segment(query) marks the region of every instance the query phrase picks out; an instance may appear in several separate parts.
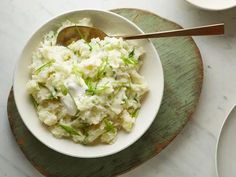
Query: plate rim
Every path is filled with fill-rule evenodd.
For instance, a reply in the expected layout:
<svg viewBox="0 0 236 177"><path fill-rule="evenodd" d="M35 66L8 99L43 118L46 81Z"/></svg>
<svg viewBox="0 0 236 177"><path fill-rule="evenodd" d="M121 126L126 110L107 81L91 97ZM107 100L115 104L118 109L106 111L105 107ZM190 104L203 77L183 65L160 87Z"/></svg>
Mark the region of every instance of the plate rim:
<svg viewBox="0 0 236 177"><path fill-rule="evenodd" d="M234 105L230 108L230 110L222 124L220 128L220 132L218 136L216 145L215 160L215 168L217 177L221 177L219 176L219 172L218 161L219 161L218 158L219 144L222 136L222 132L227 121L228 120L229 120L230 115L234 110L235 108L236 110L236 104L232 104Z"/></svg>

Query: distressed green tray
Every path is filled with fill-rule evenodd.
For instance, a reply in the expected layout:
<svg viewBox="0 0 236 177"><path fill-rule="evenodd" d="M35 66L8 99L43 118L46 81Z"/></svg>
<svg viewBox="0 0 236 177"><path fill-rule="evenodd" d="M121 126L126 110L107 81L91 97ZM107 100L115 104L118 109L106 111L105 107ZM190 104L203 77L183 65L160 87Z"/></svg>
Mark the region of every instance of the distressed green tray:
<svg viewBox="0 0 236 177"><path fill-rule="evenodd" d="M201 90L203 77L203 69L202 62L199 50L191 37L175 37L171 38L164 38L152 40L160 56L164 68L165 84L164 97L158 115L150 128L138 141L126 149L116 154L106 157L90 159L74 158L61 154L50 149L37 140L27 129L21 119L16 107L12 91L9 96L8 103L8 115L11 128L18 144L27 158L39 172L48 177L108 177L117 175L125 172L139 165L160 152L164 148L174 139L188 121L192 114L198 102ZM144 32L149 32L182 28L179 25L146 11L135 9L117 9L112 11L129 19L138 25Z"/></svg>

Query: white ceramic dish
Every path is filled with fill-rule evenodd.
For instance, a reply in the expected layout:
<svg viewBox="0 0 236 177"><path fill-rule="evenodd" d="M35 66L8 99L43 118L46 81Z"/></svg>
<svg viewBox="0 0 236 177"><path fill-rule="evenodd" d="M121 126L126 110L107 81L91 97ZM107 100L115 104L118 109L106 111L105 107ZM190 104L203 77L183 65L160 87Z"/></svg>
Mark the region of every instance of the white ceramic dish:
<svg viewBox="0 0 236 177"><path fill-rule="evenodd" d="M234 106L229 115L225 121L222 127L220 135L218 141L217 146L216 157L216 161L217 173L218 177L235 177L236 173L236 139L235 141L236 133L236 106Z"/></svg>
<svg viewBox="0 0 236 177"><path fill-rule="evenodd" d="M197 7L207 10L215 10L213 11L221 10L225 10L231 8L236 7L236 0L185 0L187 1L191 4Z"/></svg>
<svg viewBox="0 0 236 177"><path fill-rule="evenodd" d="M15 71L13 88L16 105L24 123L35 137L47 146L54 150L64 154L76 157L88 158L99 157L113 154L126 148L132 144L141 137L150 126L155 118L160 106L162 98L164 86L164 80L162 67L160 59L152 43L148 40L138 40L138 45L142 46L146 52L144 60L144 64L141 70L142 75L144 75L149 85L150 90L144 101L135 125L133 131L128 134L123 132L119 132L118 137L115 143L111 145L105 145L87 146L76 144L70 140L62 139L57 139L51 135L51 133L41 124L28 94L26 91L26 84L30 77L30 75L28 67L31 61L32 52L38 47L39 43L42 39L42 36L49 31L57 29L60 24L67 19L72 21L86 17L91 18L93 25L105 31L107 34L133 34L144 33L135 24L120 16L111 12L98 10L81 10L77 11L69 12L54 18L38 29L28 41L20 57Z"/></svg>

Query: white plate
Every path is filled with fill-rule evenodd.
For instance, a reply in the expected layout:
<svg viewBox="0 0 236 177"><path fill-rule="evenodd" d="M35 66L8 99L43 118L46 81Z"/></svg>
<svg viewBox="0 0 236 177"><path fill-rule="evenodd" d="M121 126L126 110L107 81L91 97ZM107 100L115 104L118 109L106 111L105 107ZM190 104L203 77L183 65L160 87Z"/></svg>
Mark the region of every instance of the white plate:
<svg viewBox="0 0 236 177"><path fill-rule="evenodd" d="M38 46L44 34L59 27L62 22L68 19L74 21L86 17L91 18L93 25L97 27L109 34L115 33L116 34L137 34L144 33L135 24L116 14L111 12L98 10L79 10L77 11L69 12L52 19L41 27L33 35L26 45L20 57L15 71L13 88L16 105L24 123L34 136L47 146L61 153L76 157L91 158L104 156L116 153L126 148L132 144L142 136L152 123L159 109L162 98L164 87L164 79L162 67L160 59L152 43L148 40L138 40L138 45L142 46L146 52L144 59L144 64L142 67L141 72L147 80L150 90L146 97L143 101L141 109L134 128L131 133L119 132L116 143L109 145L86 146L74 143L71 140L59 139L54 138L48 130L41 124L28 94L26 91L26 82L30 79L29 66L31 62L32 53Z"/></svg>
<svg viewBox="0 0 236 177"><path fill-rule="evenodd" d="M210 10L223 10L231 8L236 7L236 0L185 0L187 1L193 5L203 9Z"/></svg>
<svg viewBox="0 0 236 177"><path fill-rule="evenodd" d="M216 160L217 172L219 177L235 177L236 175L236 106L234 106L228 117L224 123L219 137L217 148L216 156Z"/></svg>

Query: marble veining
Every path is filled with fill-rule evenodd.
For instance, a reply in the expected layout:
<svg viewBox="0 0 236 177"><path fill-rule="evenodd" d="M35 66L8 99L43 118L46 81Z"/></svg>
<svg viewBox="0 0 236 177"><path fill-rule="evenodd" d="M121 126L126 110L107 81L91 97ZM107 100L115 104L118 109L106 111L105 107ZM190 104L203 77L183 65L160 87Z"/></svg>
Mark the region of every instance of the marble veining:
<svg viewBox="0 0 236 177"><path fill-rule="evenodd" d="M1 63L0 68L1 72L0 79L0 171L0 177L43 177L32 166L26 159L17 145L11 133L7 118L6 109L7 97L12 85L12 78L15 64L21 51L27 40L34 31L47 20L66 11L87 8L109 9L127 7L146 9L178 23L184 27L188 27L213 23L225 22L226 26L226 35L213 37L193 37L200 49L202 55L204 67L204 82L201 96L198 107L191 120L177 138L164 150L157 156L131 171L120 176L125 177L129 177L133 176L140 177L144 176L149 177L215 177L215 158L216 142L223 122L236 101L236 84L235 80L236 70L236 8L219 12L212 12L199 9L190 5L183 0L137 0L133 1L121 0L88 0L84 1L80 0L49 0L51 1L43 0L0 0L0 15L1 19L0 32L0 46L1 50L0 59Z"/></svg>

